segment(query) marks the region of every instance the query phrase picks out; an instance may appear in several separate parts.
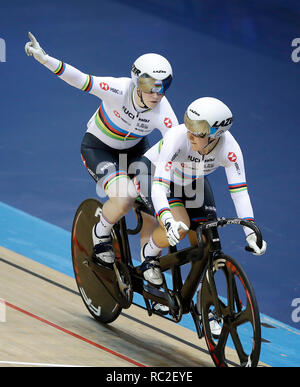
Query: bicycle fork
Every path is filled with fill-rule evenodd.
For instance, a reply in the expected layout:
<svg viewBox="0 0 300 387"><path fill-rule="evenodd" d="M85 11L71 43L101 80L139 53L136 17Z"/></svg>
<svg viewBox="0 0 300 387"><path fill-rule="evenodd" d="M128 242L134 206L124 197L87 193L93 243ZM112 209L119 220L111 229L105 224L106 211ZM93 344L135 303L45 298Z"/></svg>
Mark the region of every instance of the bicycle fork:
<svg viewBox="0 0 300 387"><path fill-rule="evenodd" d="M216 315L218 319L222 319L222 312L220 306L217 290L214 278L214 263L217 259L221 252L221 245L217 228L214 227L207 230L207 238L211 241L211 245L208 254L208 258L206 274L212 296L213 303L215 310ZM198 231L197 236L199 245L203 245L202 238L202 232Z"/></svg>

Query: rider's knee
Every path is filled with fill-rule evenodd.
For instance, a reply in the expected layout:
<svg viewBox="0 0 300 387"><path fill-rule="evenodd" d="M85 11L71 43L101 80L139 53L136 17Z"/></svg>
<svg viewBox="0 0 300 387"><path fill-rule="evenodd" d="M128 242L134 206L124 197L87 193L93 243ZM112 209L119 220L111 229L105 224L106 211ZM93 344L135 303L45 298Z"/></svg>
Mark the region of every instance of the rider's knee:
<svg viewBox="0 0 300 387"><path fill-rule="evenodd" d="M138 195L136 187L132 180L130 180L128 176L122 176L122 177L115 181L110 182L106 189L106 193L109 198L127 198L134 201L137 197Z"/></svg>
<svg viewBox="0 0 300 387"><path fill-rule="evenodd" d="M125 215L130 211L134 203L134 199L129 197L111 197L110 199L118 212L119 213Z"/></svg>

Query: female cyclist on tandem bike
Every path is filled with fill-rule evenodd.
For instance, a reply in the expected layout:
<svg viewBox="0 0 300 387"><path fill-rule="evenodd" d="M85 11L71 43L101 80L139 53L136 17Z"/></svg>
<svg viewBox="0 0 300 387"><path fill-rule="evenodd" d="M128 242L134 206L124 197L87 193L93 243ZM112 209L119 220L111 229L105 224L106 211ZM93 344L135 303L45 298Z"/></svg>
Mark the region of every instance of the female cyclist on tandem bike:
<svg viewBox="0 0 300 387"><path fill-rule="evenodd" d="M145 185L140 175L140 200L136 206L139 221L135 230L127 230L125 217L113 227L112 233L115 261L111 266L103 265L95 255L91 231L101 215L102 204L94 199L87 199L79 206L74 219L72 234L72 251L74 271L80 294L88 310L96 320L105 323L113 322L124 308L130 308L134 292L143 296L149 316L154 313L153 302L166 306L172 319L178 323L184 314L191 313L199 339L204 336L211 356L216 366L227 366L232 364L225 349L227 345L235 349L239 366L257 366L260 357L261 335L259 311L253 289L241 265L234 259L222 252L218 229L229 224L238 224L244 227L248 244L247 249L255 254L263 254L267 248L259 229L254 223L251 205L246 187L242 155L237 143L226 130L230 128L232 121L231 111L221 101L210 98L202 98L190 104L185 116L185 124L175 128L147 153L144 162L152 158L156 151L158 155L152 188L152 199L143 195ZM202 176L216 169L220 165L224 165L232 194L238 194L239 198L234 200L238 218L216 218L215 205L207 179L202 179L200 207L188 208L187 199L200 200L185 189L182 195L177 195L175 176L200 181ZM128 235L138 233L142 226L142 212L154 215L154 209L163 226L154 231L149 243L142 249L142 265L134 266L132 259ZM178 251L175 246L184 236L189 231L192 246ZM181 266L190 264L189 275L182 279ZM212 316L221 329L216 335L213 329ZM168 255L160 256L161 249L170 246ZM167 281L164 272L171 271L171 281ZM244 183L236 182L237 177ZM246 212L251 215L242 216Z"/></svg>

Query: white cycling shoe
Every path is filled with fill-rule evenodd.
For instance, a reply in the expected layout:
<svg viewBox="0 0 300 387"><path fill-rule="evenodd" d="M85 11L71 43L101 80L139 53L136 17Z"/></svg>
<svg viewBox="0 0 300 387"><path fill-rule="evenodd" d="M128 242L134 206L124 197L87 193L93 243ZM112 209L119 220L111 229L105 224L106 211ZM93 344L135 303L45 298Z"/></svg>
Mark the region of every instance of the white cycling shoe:
<svg viewBox="0 0 300 387"><path fill-rule="evenodd" d="M156 312L162 315L167 315L169 312L169 307L165 305L158 303L157 303L153 301L152 304L152 309Z"/></svg>
<svg viewBox="0 0 300 387"><path fill-rule="evenodd" d="M144 249L145 245L144 245L141 250L141 257L142 265L144 264L146 269L143 273L144 279L148 281L149 284L156 286L161 286L163 283L163 278L160 270L159 263L156 259L158 257L152 258L154 257L145 257L143 251L144 253ZM169 307L153 301L151 304L153 310L158 313L163 315L167 315L169 312ZM148 266L146 266L146 265L148 261Z"/></svg>
<svg viewBox="0 0 300 387"><path fill-rule="evenodd" d="M210 329L212 336L216 339L218 339L220 336L222 328L220 324L221 321L217 318L216 313L210 310L209 311L208 317L210 328ZM201 322L201 314L199 317Z"/></svg>
<svg viewBox="0 0 300 387"><path fill-rule="evenodd" d="M111 238L110 236L106 236L98 237L96 234L96 225L95 225L92 230L92 236L94 248L94 252L97 259L98 261L99 259L100 264L107 265L111 265L114 263L115 259L115 255L112 246Z"/></svg>
<svg viewBox="0 0 300 387"><path fill-rule="evenodd" d="M143 251L144 253L144 250L145 244L141 250L141 258L142 264L140 267L141 272L143 273L144 279L150 283L152 285L157 286L161 286L163 283L163 278L161 272L159 263L157 259L159 257L145 257Z"/></svg>

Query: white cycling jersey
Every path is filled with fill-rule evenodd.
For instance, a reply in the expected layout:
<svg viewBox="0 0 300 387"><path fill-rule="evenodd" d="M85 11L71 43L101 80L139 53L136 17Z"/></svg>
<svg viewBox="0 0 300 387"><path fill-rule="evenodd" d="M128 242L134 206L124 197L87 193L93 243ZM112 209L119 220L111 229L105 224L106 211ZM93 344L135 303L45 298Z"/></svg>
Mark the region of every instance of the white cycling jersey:
<svg viewBox="0 0 300 387"><path fill-rule="evenodd" d="M147 109L141 108L134 102L134 92L135 86L131 78L122 77L122 78L92 76L82 72L72 66L52 57L48 56L45 66L69 84L77 88L101 98L102 102L87 124L87 131L95 136L109 146L115 149L127 149L133 147L144 137L151 133L154 129L158 129L163 136L172 126L178 125L177 118L166 97L164 96L154 109Z"/></svg>
<svg viewBox="0 0 300 387"><path fill-rule="evenodd" d="M184 186L189 185L195 180L200 179L216 170L220 165L225 168L229 189L236 211L238 217L254 221L252 206L248 193L242 152L237 142L229 131L225 132L218 140L213 148L206 155L202 155L198 152L191 149L189 141L187 137L187 130L184 124L182 124L173 129L159 142L147 151L145 155L155 166L155 171L152 188L152 199L155 210L160 220L165 223L167 219L171 217L170 208L167 198L169 187L172 182L178 185ZM253 231L245 227L244 230L247 235Z"/></svg>

